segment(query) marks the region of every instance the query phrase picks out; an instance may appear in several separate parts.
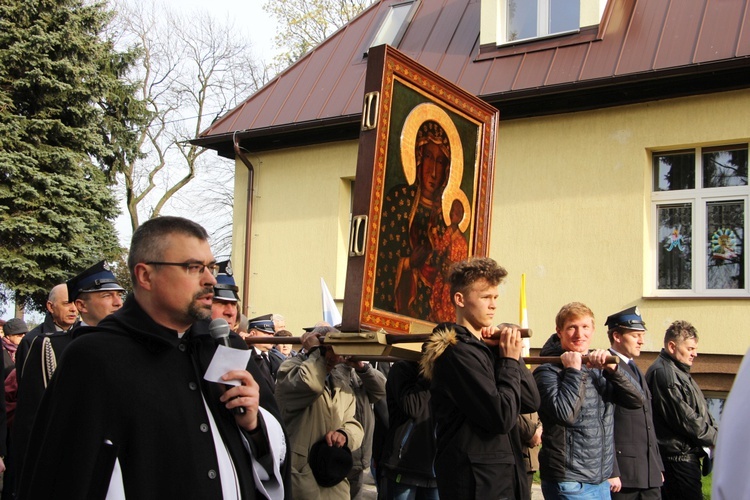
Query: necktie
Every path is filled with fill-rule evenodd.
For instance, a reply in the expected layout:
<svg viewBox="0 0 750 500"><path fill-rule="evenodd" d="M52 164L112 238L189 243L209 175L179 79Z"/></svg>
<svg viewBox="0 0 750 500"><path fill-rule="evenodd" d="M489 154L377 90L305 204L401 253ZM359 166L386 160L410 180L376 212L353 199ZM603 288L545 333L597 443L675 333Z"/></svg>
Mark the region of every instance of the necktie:
<svg viewBox="0 0 750 500"><path fill-rule="evenodd" d="M271 365L270 361L266 352L262 352L261 355L265 369L269 375L273 376L271 369Z"/></svg>
<svg viewBox="0 0 750 500"><path fill-rule="evenodd" d="M274 380L270 368L270 364L266 352L261 352L259 357L255 358L260 369L265 378L274 386Z"/></svg>
<svg viewBox="0 0 750 500"><path fill-rule="evenodd" d="M636 365L633 360L628 361L628 363L634 374L636 379L640 386L641 383L642 384L641 376L639 371Z"/></svg>

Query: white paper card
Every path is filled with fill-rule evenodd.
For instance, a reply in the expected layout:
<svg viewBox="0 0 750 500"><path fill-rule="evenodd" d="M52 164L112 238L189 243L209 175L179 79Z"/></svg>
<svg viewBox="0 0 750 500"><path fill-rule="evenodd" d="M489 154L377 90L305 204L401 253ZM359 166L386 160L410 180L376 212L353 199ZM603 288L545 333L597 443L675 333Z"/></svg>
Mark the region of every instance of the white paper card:
<svg viewBox="0 0 750 500"><path fill-rule="evenodd" d="M231 370L246 370L252 351L226 347L223 345L219 345L212 359L204 376L204 380L236 386L240 385L240 381L236 380L222 380L221 377Z"/></svg>

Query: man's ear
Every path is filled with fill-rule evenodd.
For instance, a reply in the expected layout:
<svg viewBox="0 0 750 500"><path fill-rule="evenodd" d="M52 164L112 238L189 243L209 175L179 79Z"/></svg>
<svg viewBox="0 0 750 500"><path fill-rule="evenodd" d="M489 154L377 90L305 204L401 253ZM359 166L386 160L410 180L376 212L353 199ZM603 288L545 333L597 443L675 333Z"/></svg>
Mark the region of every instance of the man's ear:
<svg viewBox="0 0 750 500"><path fill-rule="evenodd" d="M622 339L622 335L620 332L616 331L615 330L612 334L613 344L621 344Z"/></svg>
<svg viewBox="0 0 750 500"><path fill-rule="evenodd" d="M665 347L668 353L673 354L676 352L676 344L673 340L669 340L665 346Z"/></svg>
<svg viewBox="0 0 750 500"><path fill-rule="evenodd" d="M53 314L53 304L51 301L47 301L46 303L46 307L47 311L51 314Z"/></svg>
<svg viewBox="0 0 750 500"><path fill-rule="evenodd" d="M83 299L77 298L74 302L77 309L79 313L88 313L85 302Z"/></svg>
<svg viewBox="0 0 750 500"><path fill-rule="evenodd" d="M456 292L453 297L455 306L463 308L465 306L463 293L459 292Z"/></svg>
<svg viewBox="0 0 750 500"><path fill-rule="evenodd" d="M153 269L144 263L137 263L134 268L134 288L137 287L150 291L152 288L153 273Z"/></svg>

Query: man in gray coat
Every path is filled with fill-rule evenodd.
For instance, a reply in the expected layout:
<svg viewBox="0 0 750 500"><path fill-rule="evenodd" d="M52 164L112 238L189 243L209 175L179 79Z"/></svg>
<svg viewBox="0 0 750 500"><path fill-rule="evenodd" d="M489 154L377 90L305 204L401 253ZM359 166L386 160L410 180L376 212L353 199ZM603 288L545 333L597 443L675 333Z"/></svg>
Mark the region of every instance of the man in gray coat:
<svg viewBox="0 0 750 500"><path fill-rule="evenodd" d="M321 344L320 339L330 332L338 332L333 327L319 326L302 336L302 343L305 353L284 361L279 368L276 389L276 397L289 434L292 447L292 495L296 500L315 499L350 500L349 483L346 477L352 467L351 453L349 453L348 467L343 467L344 462L343 455L360 447L363 439L363 428L355 418L356 400L348 378L333 368L344 360L330 348Z"/></svg>

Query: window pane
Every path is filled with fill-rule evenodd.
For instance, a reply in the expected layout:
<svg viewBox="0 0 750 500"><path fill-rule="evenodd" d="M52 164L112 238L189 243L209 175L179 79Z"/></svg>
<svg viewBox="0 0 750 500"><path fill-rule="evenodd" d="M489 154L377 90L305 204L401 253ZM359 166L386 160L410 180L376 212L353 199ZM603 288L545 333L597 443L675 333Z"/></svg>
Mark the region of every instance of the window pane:
<svg viewBox="0 0 750 500"><path fill-rule="evenodd" d="M722 150L704 151L702 156L703 160L703 187L715 187L744 186L748 184L748 151L747 147L739 147L735 148L726 148Z"/></svg>
<svg viewBox="0 0 750 500"><path fill-rule="evenodd" d="M578 29L580 13L579 0L549 0L549 7L550 11L549 22L549 34Z"/></svg>
<svg viewBox="0 0 750 500"><path fill-rule="evenodd" d="M733 201L708 202L706 206L707 214L707 238L708 242L707 277L707 289L744 289L744 244L744 203L740 200L732 200Z"/></svg>
<svg viewBox="0 0 750 500"><path fill-rule="evenodd" d="M401 30L413 5L413 1L405 3L391 6L384 20L372 42L370 47L374 47L383 44L388 44L395 47L400 40L396 40L397 36Z"/></svg>
<svg viewBox="0 0 750 500"><path fill-rule="evenodd" d="M538 12L536 0L507 0L507 40L510 41L536 37L537 35L537 24Z"/></svg>
<svg viewBox="0 0 750 500"><path fill-rule="evenodd" d="M654 186L654 191L668 191L690 189L694 189L695 185L695 151L687 152L663 154L654 154L653 158Z"/></svg>
<svg viewBox="0 0 750 500"><path fill-rule="evenodd" d="M692 285L691 273L692 269L691 261L692 253L692 209L689 203L670 205L661 205L657 207L657 214L659 225L658 289L690 289Z"/></svg>

